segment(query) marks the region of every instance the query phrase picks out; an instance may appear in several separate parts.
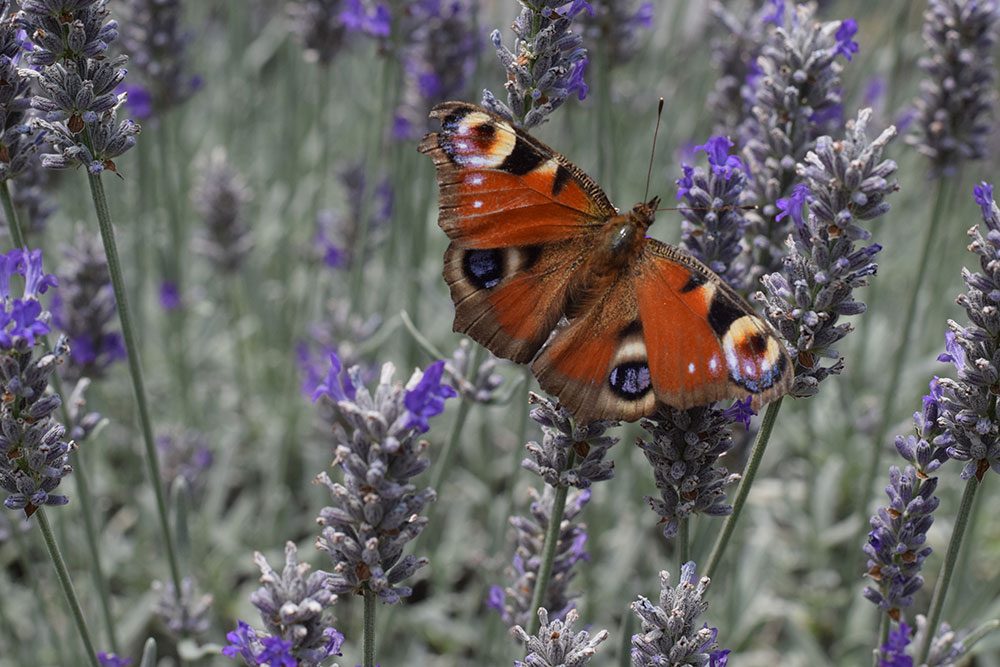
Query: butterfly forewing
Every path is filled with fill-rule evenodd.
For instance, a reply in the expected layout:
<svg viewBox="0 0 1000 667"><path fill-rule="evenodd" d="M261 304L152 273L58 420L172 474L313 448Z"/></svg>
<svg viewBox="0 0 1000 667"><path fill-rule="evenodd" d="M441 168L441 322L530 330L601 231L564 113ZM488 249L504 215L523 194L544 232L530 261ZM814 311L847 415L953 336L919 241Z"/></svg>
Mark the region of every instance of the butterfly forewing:
<svg viewBox="0 0 1000 667"><path fill-rule="evenodd" d="M464 247L487 248L530 245L574 237L582 227L598 224L616 213L606 196L587 175L553 150L494 114L469 104L451 102L435 106L430 115L441 120L441 131L426 136L418 149L430 155L436 164L439 189L439 224L453 241Z"/></svg>

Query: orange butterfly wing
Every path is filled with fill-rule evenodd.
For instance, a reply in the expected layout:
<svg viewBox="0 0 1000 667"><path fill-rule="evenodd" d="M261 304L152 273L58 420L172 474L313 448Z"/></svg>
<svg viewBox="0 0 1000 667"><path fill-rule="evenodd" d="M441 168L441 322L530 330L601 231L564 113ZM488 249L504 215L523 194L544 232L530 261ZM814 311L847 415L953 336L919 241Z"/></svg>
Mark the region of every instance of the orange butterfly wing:
<svg viewBox="0 0 1000 667"><path fill-rule="evenodd" d="M630 270L620 274L603 296L554 336L531 366L543 390L557 395L578 420L619 419L630 421L654 414L660 404L683 409L727 398L752 397L754 408L787 392L792 380L790 357L766 323L723 281L695 258L675 247L648 238Z"/></svg>
<svg viewBox="0 0 1000 667"><path fill-rule="evenodd" d="M435 106L430 116L441 119L441 131L425 136L418 149L433 157L439 186L439 224L452 241L445 255L444 275L456 307L454 330L466 333L499 356L525 364L533 358L561 317L575 268L581 264L604 220L616 213L605 195L589 177L558 153L499 117L470 104L451 102Z"/></svg>

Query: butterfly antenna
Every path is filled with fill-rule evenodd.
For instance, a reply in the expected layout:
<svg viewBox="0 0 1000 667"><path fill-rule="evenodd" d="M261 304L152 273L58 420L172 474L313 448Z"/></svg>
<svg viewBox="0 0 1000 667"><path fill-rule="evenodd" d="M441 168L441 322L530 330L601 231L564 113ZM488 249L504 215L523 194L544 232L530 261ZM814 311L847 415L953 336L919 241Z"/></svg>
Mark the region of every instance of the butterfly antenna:
<svg viewBox="0 0 1000 667"><path fill-rule="evenodd" d="M655 152L656 141L660 124L664 102L664 97L659 98L657 117L653 140L652 144L651 153L647 175L647 179L645 191L642 200L646 202L651 178L651 174Z"/></svg>

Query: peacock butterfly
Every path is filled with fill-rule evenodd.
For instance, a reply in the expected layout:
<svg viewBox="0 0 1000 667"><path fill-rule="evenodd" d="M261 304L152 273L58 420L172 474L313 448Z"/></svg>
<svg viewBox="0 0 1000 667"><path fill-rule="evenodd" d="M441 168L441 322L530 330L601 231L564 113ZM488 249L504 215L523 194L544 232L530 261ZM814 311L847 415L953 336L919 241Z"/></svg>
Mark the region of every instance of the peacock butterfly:
<svg viewBox="0 0 1000 667"><path fill-rule="evenodd" d="M425 136L418 148L434 160L439 188L439 224L451 240L445 254L443 274L456 307L454 330L465 333L499 356L530 365L542 389L554 395L580 421L607 419L632 421L654 414L660 404L685 409L722 399L751 397L755 408L788 392L792 379L792 361L770 328L737 293L705 265L685 251L645 236L659 201L657 196L621 216L598 185L571 161L497 115L465 102L447 102L434 107L430 116L441 120L441 131Z"/></svg>

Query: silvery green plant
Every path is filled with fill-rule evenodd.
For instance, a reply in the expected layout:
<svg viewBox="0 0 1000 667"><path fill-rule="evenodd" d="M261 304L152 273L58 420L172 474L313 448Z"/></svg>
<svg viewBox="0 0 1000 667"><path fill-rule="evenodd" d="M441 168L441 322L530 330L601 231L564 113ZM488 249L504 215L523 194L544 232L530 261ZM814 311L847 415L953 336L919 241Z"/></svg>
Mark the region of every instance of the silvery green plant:
<svg viewBox="0 0 1000 667"><path fill-rule="evenodd" d="M704 624L701 628L697 628L697 620L709 607L704 597L711 582L708 577L697 578L695 563L689 561L683 565L676 588L670 585L670 574L666 571L660 571L661 590L659 596L659 603L655 605L641 595L631 606L633 612L641 619L641 632L632 636L631 660L635 667L682 667L686 665L707 665L711 667L721 667L727 663L728 650L720 650L717 640L718 630Z"/></svg>
<svg viewBox="0 0 1000 667"><path fill-rule="evenodd" d="M588 61L587 51L582 44L582 37L571 29L573 20L585 10L593 16L593 8L584 0L536 0L522 3L522 8L511 27L515 35L513 51L505 47L500 30L494 30L490 37L499 59L507 74L506 103L500 101L489 89L483 92L482 106L526 129L536 126L575 93L581 100L585 98L588 89L584 76Z"/></svg>
<svg viewBox="0 0 1000 667"><path fill-rule="evenodd" d="M519 624L512 629L513 635L524 643L528 652L524 661L515 661L515 667L581 667L589 663L592 656L596 654L598 646L609 637L607 630L602 630L592 636L586 629L574 633L573 626L579 617L575 610L568 611L564 619L549 619L546 608L540 608L537 613L540 623L538 633L529 635Z"/></svg>
<svg viewBox="0 0 1000 667"><path fill-rule="evenodd" d="M26 31L35 48L25 57L31 68L20 68L20 74L36 78L40 93L33 97L31 105L43 115L32 120L33 124L47 133L46 140L55 152L42 154L42 163L46 168L61 169L80 164L94 175L106 170L117 171L113 160L134 146L141 126L127 119L119 122L116 115L127 97L114 92L126 75L124 54L109 58L105 55L110 43L118 38L118 22L111 19L106 0L77 0L68 6L61 0L24 0L15 21L16 26Z"/></svg>
<svg viewBox="0 0 1000 667"><path fill-rule="evenodd" d="M865 313L865 305L853 298L853 290L868 284L868 277L876 272L875 256L881 248L880 244L855 245L870 238L870 232L859 224L881 216L890 209L885 197L899 189L894 176L897 166L893 160L882 160L882 152L895 134L895 127L890 126L873 141L867 139L871 109L859 111L857 119L848 123L845 138L837 140L829 136L819 137L796 170L803 182L797 185L790 197L777 201L778 219L788 217L792 224L782 271L763 276L764 292L758 292L756 298L763 302L766 317L784 339L796 366L796 374L791 394L795 396L815 395L819 383L831 374L840 374L844 361L834 345L851 331L851 325L839 323L840 316Z"/></svg>
<svg viewBox="0 0 1000 667"><path fill-rule="evenodd" d="M926 50L918 63L927 76L921 83L921 94L915 101L916 114L912 133L905 140L930 159L932 176L950 176L964 161L982 159L988 152L988 137L994 126L997 93L995 89L996 73L993 60L993 47L996 42L1000 8L995 0L930 0L924 13L923 38Z"/></svg>
<svg viewBox="0 0 1000 667"><path fill-rule="evenodd" d="M298 562L296 545L290 541L285 544L285 564L281 574L274 570L260 552L255 552L254 561L261 570L261 587L249 597L259 612L265 630L259 631L240 620L237 629L227 634L227 638L231 643L222 650L227 657L242 657L246 665L297 665L301 667L318 667L325 664L331 656L339 655L345 636L333 627L331 609L337 598L329 589L330 574L321 570L311 571L310 564Z"/></svg>

